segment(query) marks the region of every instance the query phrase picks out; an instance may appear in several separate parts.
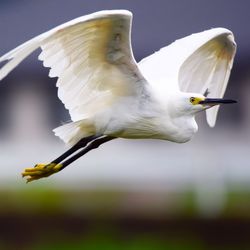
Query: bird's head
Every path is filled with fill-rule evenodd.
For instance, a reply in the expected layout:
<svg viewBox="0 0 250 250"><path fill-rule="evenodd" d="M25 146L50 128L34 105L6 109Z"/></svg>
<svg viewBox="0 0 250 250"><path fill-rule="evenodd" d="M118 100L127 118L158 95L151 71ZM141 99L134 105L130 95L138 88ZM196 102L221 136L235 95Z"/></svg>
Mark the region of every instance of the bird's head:
<svg viewBox="0 0 250 250"><path fill-rule="evenodd" d="M235 100L219 98L208 98L200 94L194 93L182 93L180 100L180 103L179 108L186 113L193 114L197 113L197 112L205 110L212 107L216 105L236 103L236 101Z"/></svg>

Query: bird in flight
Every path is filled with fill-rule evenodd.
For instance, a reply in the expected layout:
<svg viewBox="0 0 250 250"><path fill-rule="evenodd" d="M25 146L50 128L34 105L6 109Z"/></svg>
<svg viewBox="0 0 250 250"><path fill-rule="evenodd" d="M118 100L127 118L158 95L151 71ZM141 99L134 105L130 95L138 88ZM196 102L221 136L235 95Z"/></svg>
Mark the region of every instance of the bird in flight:
<svg viewBox="0 0 250 250"><path fill-rule="evenodd" d="M104 143L117 138L140 139L154 138L180 143L184 143L190 140L198 128L195 117L198 112L205 111L208 124L212 127L215 125L219 104L235 103L236 101L223 98L227 85L236 50L236 45L232 32L224 28L215 28L191 35L177 41L136 63L131 46L131 35L132 13L126 10L106 10L77 18L48 31L28 41L0 57L0 62L7 61L0 70L0 81L23 60L34 51L40 47L42 51L39 57L45 67L50 67L49 77L57 77L58 96L69 111L72 121L53 130L58 137L71 146L69 150L48 164L37 164L32 168L26 168L22 174L28 182L49 176L60 171L86 153Z"/></svg>

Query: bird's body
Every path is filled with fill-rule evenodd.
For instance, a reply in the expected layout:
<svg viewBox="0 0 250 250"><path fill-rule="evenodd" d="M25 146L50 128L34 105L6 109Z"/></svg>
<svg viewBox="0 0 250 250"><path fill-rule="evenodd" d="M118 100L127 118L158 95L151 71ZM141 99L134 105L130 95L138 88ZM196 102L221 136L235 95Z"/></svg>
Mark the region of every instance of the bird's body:
<svg viewBox="0 0 250 250"><path fill-rule="evenodd" d="M134 58L131 46L131 35L132 13L124 10L115 10L111 11L102 11L78 18L57 27L34 38L1 57L0 61L8 61L0 70L0 81L25 58L40 46L43 51L39 56L45 67L50 67L49 77L57 77L58 95L69 111L72 121L54 130L55 134L61 138L65 143L73 146L73 148L48 165L40 165L33 169L27 169L23 176L29 176L28 180L32 180L47 176L60 170L91 149L107 141L115 138L144 139L150 138L167 140L180 143L189 141L198 129L195 116L198 112L206 110L208 123L212 128L215 124L218 108L217 104L234 102L235 101L221 99L224 95L232 66L236 48L232 32L223 28L215 28L180 39L150 56L137 63ZM60 162L77 150L83 147L82 153L61 163ZM217 100L210 98L216 96Z"/></svg>
<svg viewBox="0 0 250 250"><path fill-rule="evenodd" d="M193 134L197 131L198 127L194 118L194 114L184 114L173 103L173 99L175 95L161 96L151 91L150 93L141 95L141 97L137 99L129 97L114 105L114 107L106 113L101 113L99 117L98 115L91 121L96 121L94 127L97 128L96 134L103 134L118 137L132 139L159 139L182 143L190 140ZM97 126L102 123L102 128ZM108 117L108 120L104 120Z"/></svg>

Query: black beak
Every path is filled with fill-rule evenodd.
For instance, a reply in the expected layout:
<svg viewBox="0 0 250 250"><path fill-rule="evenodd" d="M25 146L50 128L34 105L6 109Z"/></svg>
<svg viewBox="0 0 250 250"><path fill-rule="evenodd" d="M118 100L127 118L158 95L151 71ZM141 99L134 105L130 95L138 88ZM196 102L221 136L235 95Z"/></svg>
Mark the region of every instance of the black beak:
<svg viewBox="0 0 250 250"><path fill-rule="evenodd" d="M204 104L214 106L212 105L227 104L237 103L237 101L229 99L215 98L205 98L204 100L199 102L199 104Z"/></svg>

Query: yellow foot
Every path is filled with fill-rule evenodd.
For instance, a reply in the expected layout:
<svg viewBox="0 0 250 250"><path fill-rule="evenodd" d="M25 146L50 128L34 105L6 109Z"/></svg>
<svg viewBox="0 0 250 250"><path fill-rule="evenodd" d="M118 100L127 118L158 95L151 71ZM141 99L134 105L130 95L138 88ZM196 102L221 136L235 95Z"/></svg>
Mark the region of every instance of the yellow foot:
<svg viewBox="0 0 250 250"><path fill-rule="evenodd" d="M27 183L32 181L37 180L41 178L47 177L51 175L60 171L62 167L62 164L51 163L49 164L37 164L33 167L35 168L26 168L22 174L22 177L27 177L26 182L27 180Z"/></svg>

